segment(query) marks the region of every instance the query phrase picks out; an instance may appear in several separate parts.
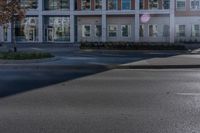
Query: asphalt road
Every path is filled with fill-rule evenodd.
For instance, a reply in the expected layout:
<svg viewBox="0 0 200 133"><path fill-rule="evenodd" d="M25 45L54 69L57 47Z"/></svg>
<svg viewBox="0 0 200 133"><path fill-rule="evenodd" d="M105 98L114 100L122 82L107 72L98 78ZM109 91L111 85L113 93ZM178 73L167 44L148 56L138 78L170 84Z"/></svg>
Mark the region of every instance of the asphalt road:
<svg viewBox="0 0 200 133"><path fill-rule="evenodd" d="M52 86L38 89L5 97L0 99L0 133L200 133L200 69L170 70L121 70L112 70L80 78Z"/></svg>

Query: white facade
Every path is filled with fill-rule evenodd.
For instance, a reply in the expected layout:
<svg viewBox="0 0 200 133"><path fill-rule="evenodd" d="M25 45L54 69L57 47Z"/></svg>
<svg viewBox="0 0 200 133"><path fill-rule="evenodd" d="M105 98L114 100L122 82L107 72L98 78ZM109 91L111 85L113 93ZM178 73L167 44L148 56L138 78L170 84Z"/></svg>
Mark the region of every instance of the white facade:
<svg viewBox="0 0 200 133"><path fill-rule="evenodd" d="M83 6L83 3L76 3L82 0L69 0L69 8L60 10L61 9L47 10L46 7L47 2L42 0L38 0L38 7L35 9L29 9L26 14L27 18L24 23L18 22L15 27L19 26L15 32L17 37L17 42L22 43L41 43L45 42L52 43L70 43L87 41L90 42L122 41L131 42L165 42L186 41L191 40L196 41L200 41L200 37L196 36L195 30L198 28L196 25L200 24L200 17L194 16L188 17L180 16L176 16L176 2L173 0L170 1L169 8L165 10L164 6L160 8L154 8L159 2L163 2L166 0L157 0L158 3L154 3L153 8L148 7L148 9L141 9L141 0L130 0L131 4L129 9L123 10L123 3L121 3L121 9L113 10L108 10L108 1L102 0L101 9L77 10L77 4ZM0 28L0 40L6 42L11 42L11 24ZM146 13L149 17L149 21L141 21ZM181 33L177 32L178 29L181 32L185 31L185 36ZM184 26L178 26L180 25L186 25ZM55 8L53 7L47 7L50 8ZM134 6L132 9L132 4ZM80 7L81 9L84 7Z"/></svg>

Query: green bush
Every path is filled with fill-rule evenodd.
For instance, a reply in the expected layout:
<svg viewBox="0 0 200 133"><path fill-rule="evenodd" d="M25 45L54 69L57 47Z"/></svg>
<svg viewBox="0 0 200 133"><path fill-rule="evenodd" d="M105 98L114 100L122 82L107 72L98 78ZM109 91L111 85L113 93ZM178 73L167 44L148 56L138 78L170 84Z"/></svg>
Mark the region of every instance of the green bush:
<svg viewBox="0 0 200 133"><path fill-rule="evenodd" d="M22 60L35 59L50 58L54 56L49 53L45 53L33 52L0 52L0 59L15 60Z"/></svg>
<svg viewBox="0 0 200 133"><path fill-rule="evenodd" d="M163 43L148 43L140 42L142 43L128 42L81 42L80 48L83 49L99 49L116 50L187 50L185 46L183 45L177 44Z"/></svg>

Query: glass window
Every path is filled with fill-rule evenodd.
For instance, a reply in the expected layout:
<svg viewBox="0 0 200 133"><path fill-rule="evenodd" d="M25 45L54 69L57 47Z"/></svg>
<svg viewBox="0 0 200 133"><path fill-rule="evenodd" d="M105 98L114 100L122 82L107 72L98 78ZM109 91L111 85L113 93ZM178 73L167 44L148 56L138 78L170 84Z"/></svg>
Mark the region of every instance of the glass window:
<svg viewBox="0 0 200 133"><path fill-rule="evenodd" d="M169 29L170 29L169 25L164 25L163 28L163 37L169 37L169 33L170 33Z"/></svg>
<svg viewBox="0 0 200 133"><path fill-rule="evenodd" d="M82 25L82 37L90 37L91 33L91 26L89 25Z"/></svg>
<svg viewBox="0 0 200 133"><path fill-rule="evenodd" d="M125 10L130 10L131 8L131 0L122 0L122 9Z"/></svg>
<svg viewBox="0 0 200 133"><path fill-rule="evenodd" d="M26 18L20 21L18 21L20 20L16 21L15 26L15 31L16 41L23 42L33 42L38 40L38 17L26 17Z"/></svg>
<svg viewBox="0 0 200 133"><path fill-rule="evenodd" d="M200 25L192 25L192 37L199 37L200 35Z"/></svg>
<svg viewBox="0 0 200 133"><path fill-rule="evenodd" d="M108 9L111 10L117 10L118 8L118 0L108 0Z"/></svg>
<svg viewBox="0 0 200 133"><path fill-rule="evenodd" d="M140 25L140 27L139 31L140 37L144 37L144 25Z"/></svg>
<svg viewBox="0 0 200 133"><path fill-rule="evenodd" d="M109 37L116 37L117 35L117 25L109 25L108 27Z"/></svg>
<svg viewBox="0 0 200 133"><path fill-rule="evenodd" d="M45 20L45 30L46 28L45 33L46 41L53 42L59 42L70 41L70 18L66 16L62 16L58 17L46 17Z"/></svg>
<svg viewBox="0 0 200 133"><path fill-rule="evenodd" d="M170 9L170 0L163 0L163 9Z"/></svg>
<svg viewBox="0 0 200 133"><path fill-rule="evenodd" d="M21 6L27 9L37 9L38 5L38 1L36 0L20 0Z"/></svg>
<svg viewBox="0 0 200 133"><path fill-rule="evenodd" d="M200 0L189 0L191 1L191 4L190 8L194 10L199 9L200 9Z"/></svg>
<svg viewBox="0 0 200 133"><path fill-rule="evenodd" d="M121 33L122 37L129 37L130 35L130 27L132 26L128 25L121 25Z"/></svg>
<svg viewBox="0 0 200 133"><path fill-rule="evenodd" d="M97 37L101 37L102 35L102 26L100 25L96 25L95 28L95 36Z"/></svg>
<svg viewBox="0 0 200 133"><path fill-rule="evenodd" d="M176 3L176 9L179 10L185 10L185 5L186 7L185 2L185 0L177 0Z"/></svg>
<svg viewBox="0 0 200 133"><path fill-rule="evenodd" d="M149 9L158 9L159 5L158 7L159 3L158 5L158 0L149 0Z"/></svg>
<svg viewBox="0 0 200 133"><path fill-rule="evenodd" d="M149 36L152 37L157 37L158 35L158 26L156 25L149 25Z"/></svg>
<svg viewBox="0 0 200 133"><path fill-rule="evenodd" d="M95 0L95 9L102 9L102 0Z"/></svg>
<svg viewBox="0 0 200 133"><path fill-rule="evenodd" d="M181 37L185 37L185 25L177 25L176 28L176 32L177 36Z"/></svg>
<svg viewBox="0 0 200 133"><path fill-rule="evenodd" d="M89 0L81 0L81 9L84 10L90 10L91 8L91 1Z"/></svg>
<svg viewBox="0 0 200 133"><path fill-rule="evenodd" d="M44 5L45 3L45 10L54 10L65 9L69 9L70 4L69 1L71 0L45 0Z"/></svg>

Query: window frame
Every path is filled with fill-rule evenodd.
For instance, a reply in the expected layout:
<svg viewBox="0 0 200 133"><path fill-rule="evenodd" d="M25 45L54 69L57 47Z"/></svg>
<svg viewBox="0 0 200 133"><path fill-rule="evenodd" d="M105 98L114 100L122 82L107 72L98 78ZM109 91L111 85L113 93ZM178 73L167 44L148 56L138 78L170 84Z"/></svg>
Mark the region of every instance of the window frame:
<svg viewBox="0 0 200 133"><path fill-rule="evenodd" d="M185 11L186 9L186 0L176 0L176 10L179 11ZM178 1L184 1L185 5L184 8L178 8Z"/></svg>
<svg viewBox="0 0 200 133"><path fill-rule="evenodd" d="M89 24L84 24L81 26L81 31L83 39L84 38L91 37L91 25ZM85 30L85 26L89 26L90 28L89 32L89 36L87 36L85 35L85 31L83 31L83 27Z"/></svg>
<svg viewBox="0 0 200 133"><path fill-rule="evenodd" d="M155 38L159 37L158 30L158 24L148 24L148 37L151 37ZM157 31L156 35L157 33L157 36L150 36L150 25L155 26L156 26ZM153 33L154 35L154 32Z"/></svg>
<svg viewBox="0 0 200 133"><path fill-rule="evenodd" d="M117 31L118 33L118 25L116 24L111 24L109 25L108 26L108 37L113 38L117 37L118 35ZM114 32L116 32L116 36L110 36L110 26L115 26L116 27L116 31Z"/></svg>
<svg viewBox="0 0 200 133"><path fill-rule="evenodd" d="M126 38L130 37L131 35L131 25L129 24L123 24L119 27L121 27L121 37ZM128 26L128 36L123 36L123 29L122 31L123 26Z"/></svg>

